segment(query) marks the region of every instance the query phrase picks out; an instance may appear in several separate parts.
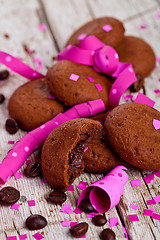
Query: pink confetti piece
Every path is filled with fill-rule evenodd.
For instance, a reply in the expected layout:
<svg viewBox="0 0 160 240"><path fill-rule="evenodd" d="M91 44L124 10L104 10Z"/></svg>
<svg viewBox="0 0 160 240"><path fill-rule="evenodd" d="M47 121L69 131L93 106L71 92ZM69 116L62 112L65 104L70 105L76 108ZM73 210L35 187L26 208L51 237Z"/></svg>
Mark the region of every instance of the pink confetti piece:
<svg viewBox="0 0 160 240"><path fill-rule="evenodd" d="M128 215L129 221L132 222L139 221L139 219L137 215L135 214L133 215Z"/></svg>
<svg viewBox="0 0 160 240"><path fill-rule="evenodd" d="M125 95L123 95L124 100L127 100L125 101L130 100L133 98L133 95L129 94Z"/></svg>
<svg viewBox="0 0 160 240"><path fill-rule="evenodd" d="M160 177L160 171L155 171L152 173L158 177Z"/></svg>
<svg viewBox="0 0 160 240"><path fill-rule="evenodd" d="M42 61L43 60L39 57L33 57L33 61L36 63L41 63Z"/></svg>
<svg viewBox="0 0 160 240"><path fill-rule="evenodd" d="M137 102L148 105L152 107L154 107L155 102L151 99L143 94L139 92L134 101L135 102Z"/></svg>
<svg viewBox="0 0 160 240"><path fill-rule="evenodd" d="M35 206L35 200L29 200L28 203L29 207Z"/></svg>
<svg viewBox="0 0 160 240"><path fill-rule="evenodd" d="M39 28L41 31L45 31L47 28L45 24L41 24L40 23Z"/></svg>
<svg viewBox="0 0 160 240"><path fill-rule="evenodd" d="M141 179L135 179L131 181L130 182L132 187L140 186L141 184Z"/></svg>
<svg viewBox="0 0 160 240"><path fill-rule="evenodd" d="M51 93L48 97L50 99L55 100L55 99L54 95L53 97Z"/></svg>
<svg viewBox="0 0 160 240"><path fill-rule="evenodd" d="M70 80L77 81L79 79L79 75L73 74L71 74L69 78Z"/></svg>
<svg viewBox="0 0 160 240"><path fill-rule="evenodd" d="M75 189L74 190L74 185L70 185L67 190L68 191L74 191Z"/></svg>
<svg viewBox="0 0 160 240"><path fill-rule="evenodd" d="M135 210L139 209L138 208L138 205L132 204L131 203L130 208L131 208Z"/></svg>
<svg viewBox="0 0 160 240"><path fill-rule="evenodd" d="M144 177L143 178L147 184L155 182L154 181L154 174L148 174L146 175L148 176Z"/></svg>
<svg viewBox="0 0 160 240"><path fill-rule="evenodd" d="M87 216L88 218L92 218L96 215L98 214L95 212L90 212L92 213L88 213Z"/></svg>
<svg viewBox="0 0 160 240"><path fill-rule="evenodd" d="M70 208L73 206L66 204L65 203L60 211L61 212L69 214L70 214L74 211Z"/></svg>
<svg viewBox="0 0 160 240"><path fill-rule="evenodd" d="M157 16L155 17L160 18L160 12L155 15Z"/></svg>
<svg viewBox="0 0 160 240"><path fill-rule="evenodd" d="M87 34L83 33L84 34L80 34L77 39L81 41L82 40L86 38Z"/></svg>
<svg viewBox="0 0 160 240"><path fill-rule="evenodd" d="M32 235L36 240L40 240L44 238L38 231L36 234Z"/></svg>
<svg viewBox="0 0 160 240"><path fill-rule="evenodd" d="M34 67L38 70L39 70L43 68L43 65L42 64L38 64Z"/></svg>
<svg viewBox="0 0 160 240"><path fill-rule="evenodd" d="M14 141L8 141L8 144L14 144L16 142Z"/></svg>
<svg viewBox="0 0 160 240"><path fill-rule="evenodd" d="M128 235L125 227L123 225L122 227L125 234L125 236L128 240Z"/></svg>
<svg viewBox="0 0 160 240"><path fill-rule="evenodd" d="M88 184L88 182L86 182L80 181L80 182L77 187L78 188L82 190L85 188L86 188L86 187Z"/></svg>
<svg viewBox="0 0 160 240"><path fill-rule="evenodd" d="M9 236L8 235L7 240L17 240L17 236Z"/></svg>
<svg viewBox="0 0 160 240"><path fill-rule="evenodd" d="M18 210L20 206L20 204L13 204L10 208L10 209L14 209Z"/></svg>
<svg viewBox="0 0 160 240"><path fill-rule="evenodd" d="M160 220L160 214L153 213L152 216L153 220L154 219Z"/></svg>
<svg viewBox="0 0 160 240"><path fill-rule="evenodd" d="M15 175L15 179L20 179L22 174L22 172L17 172Z"/></svg>
<svg viewBox="0 0 160 240"><path fill-rule="evenodd" d="M110 218L109 221L110 227L113 227L118 225L119 224L118 219L119 218Z"/></svg>
<svg viewBox="0 0 160 240"><path fill-rule="evenodd" d="M25 235L20 235L19 238L21 240L27 239L27 234L23 234Z"/></svg>
<svg viewBox="0 0 160 240"><path fill-rule="evenodd" d="M157 56L156 59L156 61L160 62L160 57Z"/></svg>
<svg viewBox="0 0 160 240"><path fill-rule="evenodd" d="M82 212L82 210L77 207L73 212L77 214L81 214Z"/></svg>
<svg viewBox="0 0 160 240"><path fill-rule="evenodd" d="M156 89L155 88L154 93L159 94L160 93L160 89Z"/></svg>
<svg viewBox="0 0 160 240"><path fill-rule="evenodd" d="M77 222L70 222L70 226L72 229L73 226L77 225Z"/></svg>
<svg viewBox="0 0 160 240"><path fill-rule="evenodd" d="M143 24L144 25L140 25L141 30L142 29L146 29L147 27L147 25Z"/></svg>
<svg viewBox="0 0 160 240"><path fill-rule="evenodd" d="M87 146L84 150L85 153L88 149L88 148Z"/></svg>
<svg viewBox="0 0 160 240"><path fill-rule="evenodd" d="M66 221L61 221L62 226L65 227L69 227L70 225L70 224L69 220L64 220Z"/></svg>
<svg viewBox="0 0 160 240"><path fill-rule="evenodd" d="M156 203L154 199L150 200L148 200L146 201L148 205L155 205Z"/></svg>
<svg viewBox="0 0 160 240"><path fill-rule="evenodd" d="M102 88L100 84L95 84L95 86L99 92L102 91L103 88Z"/></svg>
<svg viewBox="0 0 160 240"><path fill-rule="evenodd" d="M159 203L160 201L160 195L153 197L154 201L157 203Z"/></svg>
<svg viewBox="0 0 160 240"><path fill-rule="evenodd" d="M153 119L153 125L156 130L160 129L160 121L155 119Z"/></svg>
<svg viewBox="0 0 160 240"><path fill-rule="evenodd" d="M42 183L47 183L47 180L46 179L42 179L41 182Z"/></svg>
<svg viewBox="0 0 160 240"><path fill-rule="evenodd" d="M148 209L144 209L144 211L143 215L148 216L152 216L153 212L153 210Z"/></svg>
<svg viewBox="0 0 160 240"><path fill-rule="evenodd" d="M112 29L113 28L109 25L105 25L101 28L106 32L110 32Z"/></svg>
<svg viewBox="0 0 160 240"><path fill-rule="evenodd" d="M160 78L158 80L160 83Z"/></svg>
<svg viewBox="0 0 160 240"><path fill-rule="evenodd" d="M90 82L94 82L94 79L91 77L87 77L87 78Z"/></svg>

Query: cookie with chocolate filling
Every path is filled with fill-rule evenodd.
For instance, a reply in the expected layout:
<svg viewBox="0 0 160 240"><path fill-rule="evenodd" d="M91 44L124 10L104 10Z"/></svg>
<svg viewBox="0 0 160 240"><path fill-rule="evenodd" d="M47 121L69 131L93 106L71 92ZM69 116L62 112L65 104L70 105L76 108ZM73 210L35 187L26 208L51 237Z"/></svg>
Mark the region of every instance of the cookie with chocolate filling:
<svg viewBox="0 0 160 240"><path fill-rule="evenodd" d="M66 44L66 46L70 44L76 45L84 38L82 37L86 37L90 35L94 35L95 36L105 44L110 46L115 47L122 41L124 34L125 30L123 24L118 19L111 17L100 17L102 18L97 18L90 21L85 24L78 29L73 33L69 39Z"/></svg>
<svg viewBox="0 0 160 240"><path fill-rule="evenodd" d="M102 125L98 122L94 120L81 118L80 119L76 119L68 121L62 124L52 131L46 140L43 146L42 151L42 155L41 159L42 169L44 177L49 183L53 188L61 190L65 192L75 179L77 177L81 174L84 169L84 160L83 162L84 151L87 147L90 140L92 136L102 129Z"/></svg>
<svg viewBox="0 0 160 240"><path fill-rule="evenodd" d="M79 64L66 60L57 63L50 68L47 73L46 78L48 86L53 95L55 96L67 105L71 106L85 102L98 99L102 99L106 107L108 106L108 97L111 86L111 84L105 75L99 73L95 71L92 67Z"/></svg>
<svg viewBox="0 0 160 240"><path fill-rule="evenodd" d="M64 112L65 110L64 104L50 95L50 92L47 85L43 79L37 79L39 80L30 81L22 85L14 92L9 101L8 107L9 115L16 120L19 124L20 128L29 131L38 127L47 121L51 119L61 112Z"/></svg>
<svg viewBox="0 0 160 240"><path fill-rule="evenodd" d="M160 121L160 112L149 106L144 104L133 102L135 103L128 103L122 104L113 109L107 116L104 126L106 131L107 141L114 150L122 159L131 164L139 168L149 170L160 170L160 163L159 159L160 155L160 149L159 145L160 141L160 129L156 130L154 127L153 120L155 119Z"/></svg>
<svg viewBox="0 0 160 240"><path fill-rule="evenodd" d="M141 88L143 87L144 82L144 78L148 76L152 71L154 69L155 63L155 55L153 50L149 44L142 39L137 37L131 36L125 36L121 42L116 48L116 50L119 55L119 59L122 63L123 62L131 63L133 67L137 77L137 81L132 85L131 89L135 91L137 91Z"/></svg>

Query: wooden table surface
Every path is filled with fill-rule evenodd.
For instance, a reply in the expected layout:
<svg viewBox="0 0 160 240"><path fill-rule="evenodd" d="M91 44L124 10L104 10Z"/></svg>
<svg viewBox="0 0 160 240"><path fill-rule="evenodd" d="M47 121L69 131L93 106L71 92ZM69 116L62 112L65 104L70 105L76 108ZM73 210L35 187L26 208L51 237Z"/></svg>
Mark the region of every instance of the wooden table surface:
<svg viewBox="0 0 160 240"><path fill-rule="evenodd" d="M20 58L26 63L35 68L36 64L33 60L33 56L42 58L43 67L40 71L45 74L47 70L54 62L52 58L64 46L66 41L73 31L87 21L100 16L113 16L123 21L126 29L126 34L129 34L141 37L147 41L153 48L157 56L160 56L160 20L157 16L160 11L160 1L152 0L113 0L111 1L101 0L18 0L0 0L0 49ZM0 240L4 240L9 236L17 236L27 234L28 239L35 239L32 235L38 232L44 236L44 239L53 240L72 239L68 232L69 228L61 226L61 221L68 220L71 222L79 222L86 221L90 224L86 239L99 239L99 235L103 228L109 227L109 221L102 227L96 227L91 223L91 219L86 217L86 213L78 214L73 213L68 215L60 212L61 206L55 206L47 202L46 199L52 188L46 183L41 183L40 176L34 179L26 178L23 173L25 165L19 170L23 176L19 179L11 178L5 185L13 186L21 191L21 199L17 202L21 205L18 210L14 210L9 207L0 206ZM112 227L118 240L126 239L122 226L126 228L128 239L135 240L145 240L160 239L160 222L148 216L142 215L145 208L153 207L159 215L160 213L159 204L148 206L146 201L159 194L160 179L156 175L153 183L146 184L143 178L148 171L141 171L135 168L128 170L129 180L125 187L124 193L118 205L106 213L107 220L113 217L118 217L119 225ZM4 125L7 118L9 117L7 109L8 100L15 89L27 80L16 74L12 73L8 80L0 82L0 93L4 94L6 98L5 102L0 105L0 162L4 158L11 146L8 141L17 141L26 133L20 130L14 135L9 135L5 130ZM157 67L149 77L145 81L145 88L141 92L145 91L146 95L156 101L155 107L160 110L160 95L154 92L155 89L160 89L160 62L157 62ZM103 177L102 175L97 175L84 173L74 182L75 188L75 192L67 192L68 197L66 203L71 205L74 210L76 207L76 202L81 192L81 190L76 187L80 181L88 181L89 184L94 181ZM25 227L24 222L29 215L37 213L46 217L48 224L44 229L37 231L28 231ZM140 222L129 222L128 214L137 214L139 218ZM130 181L137 178L141 180L141 185L132 189ZM28 55L25 50L25 46L35 51L33 55ZM29 208L27 200L35 200L35 206ZM39 24L45 24L46 30L42 32L39 28ZM137 210L131 209L129 204L135 204L139 206ZM141 29L140 25L147 25L146 29ZM33 160L35 156L32 156L28 159ZM0 69L6 68L0 64ZM7 39L6 34L9 36Z"/></svg>

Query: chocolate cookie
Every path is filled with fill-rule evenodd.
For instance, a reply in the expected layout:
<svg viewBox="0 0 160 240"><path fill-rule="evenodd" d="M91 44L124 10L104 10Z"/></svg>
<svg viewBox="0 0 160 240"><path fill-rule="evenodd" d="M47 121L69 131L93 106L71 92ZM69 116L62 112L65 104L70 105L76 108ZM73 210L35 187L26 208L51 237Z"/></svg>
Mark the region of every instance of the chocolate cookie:
<svg viewBox="0 0 160 240"><path fill-rule="evenodd" d="M71 183L81 174L84 168L84 160L83 162L84 149L86 148L91 137L95 134L102 128L101 124L94 120L81 118L82 119L77 119L68 121L64 123L59 126L53 131L51 133L46 140L42 149L42 157L41 161L43 174L45 178L53 187L62 191L66 191Z"/></svg>
<svg viewBox="0 0 160 240"><path fill-rule="evenodd" d="M58 62L54 65L48 70L46 78L49 88L53 94L55 96L62 101L67 105L71 106L82 103L88 101L99 99L103 100L106 108L108 104L108 95L111 87L111 83L109 81L106 76L96 72L92 67L82 65L66 60ZM77 81L71 79L77 76Z"/></svg>
<svg viewBox="0 0 160 240"><path fill-rule="evenodd" d="M106 120L104 125L108 142L121 158L131 164L137 167L142 169L155 170L160 170L160 160L159 162L160 150L159 144L160 142L160 130L156 130L153 125L153 119L160 120L160 112L149 106L144 104L138 103L125 103L127 104L122 104L113 109L107 116Z"/></svg>
<svg viewBox="0 0 160 240"><path fill-rule="evenodd" d="M116 47L116 51L118 52L119 56L119 60L122 62L127 62L132 64L134 69L137 76L137 81L133 84L132 89L133 90L137 91L143 86L144 82L144 78L148 76L154 68L155 64L155 55L150 45L140 38L132 36L125 36L120 44Z"/></svg>
<svg viewBox="0 0 160 240"><path fill-rule="evenodd" d="M82 40L82 36L86 36L93 35L95 36L104 43L113 47L115 47L120 43L123 38L125 29L124 28L123 23L118 20L114 18L110 17L100 17L102 18L97 18L88 22L74 32L68 40L66 45L72 44L74 45L78 45L79 41Z"/></svg>
<svg viewBox="0 0 160 240"><path fill-rule="evenodd" d="M59 100L50 98L50 92L47 85L44 80L40 79L38 80L31 81L26 83L21 86L14 92L9 101L8 107L9 115L17 121L22 129L29 131L41 125L47 121L51 119L59 113L64 111L65 109L63 104Z"/></svg>
<svg viewBox="0 0 160 240"><path fill-rule="evenodd" d="M98 133L93 135L89 143L88 144L88 149L85 151L84 156L85 170L92 173L106 173L110 171L114 168L119 165L127 166L127 163L122 160L111 148L107 142L104 129L101 129L97 132Z"/></svg>

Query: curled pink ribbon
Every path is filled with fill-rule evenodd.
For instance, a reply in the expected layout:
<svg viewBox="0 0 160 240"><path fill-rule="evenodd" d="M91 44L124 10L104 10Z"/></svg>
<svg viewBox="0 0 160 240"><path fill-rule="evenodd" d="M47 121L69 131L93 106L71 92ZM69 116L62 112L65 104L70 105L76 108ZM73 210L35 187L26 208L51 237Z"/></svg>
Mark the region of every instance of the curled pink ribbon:
<svg viewBox="0 0 160 240"><path fill-rule="evenodd" d="M119 62L119 57L117 52L111 47L106 45L99 40L95 36L91 35L80 42L78 47L71 45L68 46L58 54L58 61L65 60L69 60L81 64L91 66L98 72L115 77L116 79L111 89L109 96L109 108L113 108L119 104L120 98L122 95L128 88L131 85L137 80L132 65L129 63L123 63Z"/></svg>

